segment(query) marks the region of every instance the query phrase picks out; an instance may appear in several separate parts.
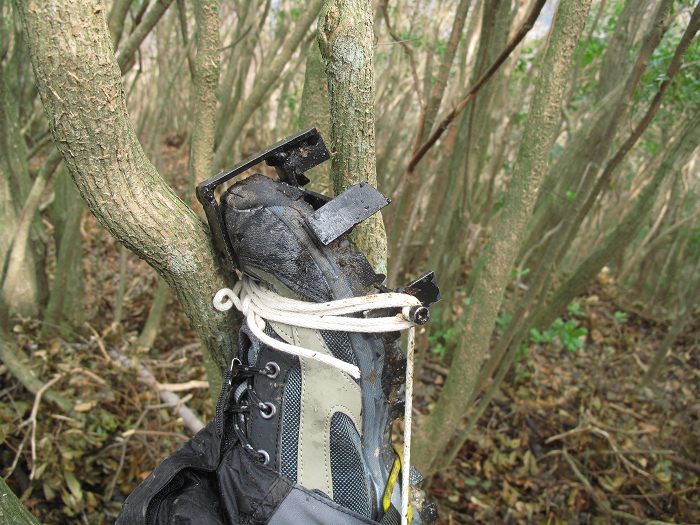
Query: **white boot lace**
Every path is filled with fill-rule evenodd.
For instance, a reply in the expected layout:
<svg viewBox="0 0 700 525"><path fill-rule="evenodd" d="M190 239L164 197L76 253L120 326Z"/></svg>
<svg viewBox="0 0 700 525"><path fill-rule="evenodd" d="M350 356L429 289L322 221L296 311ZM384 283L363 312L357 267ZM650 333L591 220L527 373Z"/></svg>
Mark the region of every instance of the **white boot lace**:
<svg viewBox="0 0 700 525"><path fill-rule="evenodd" d="M329 355L274 339L263 332L267 321L275 321L292 326L323 330L369 333L393 332L408 330L405 400L402 476L401 515L402 525L407 525L409 510L410 445L411 439L413 380L415 340L415 324L409 320L409 309L422 304L415 296L395 292L381 293L320 303L314 303L282 297L245 274L232 289L222 288L214 295L213 306L220 311L226 311L235 306L245 317L247 325L255 336L268 346L289 354L322 362L341 370L356 379L360 379L360 372L358 367ZM346 317L350 314L388 308L401 308L401 313L388 317Z"/></svg>

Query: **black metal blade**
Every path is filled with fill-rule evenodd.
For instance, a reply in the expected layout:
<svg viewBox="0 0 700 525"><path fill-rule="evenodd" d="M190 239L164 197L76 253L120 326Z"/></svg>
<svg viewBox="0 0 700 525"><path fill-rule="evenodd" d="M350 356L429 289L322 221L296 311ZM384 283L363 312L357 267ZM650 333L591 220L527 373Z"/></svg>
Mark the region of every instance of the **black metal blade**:
<svg viewBox="0 0 700 525"><path fill-rule="evenodd" d="M351 187L329 202L318 209L305 220L320 242L327 245L390 203L387 198L367 182L362 182Z"/></svg>
<svg viewBox="0 0 700 525"><path fill-rule="evenodd" d="M424 306L427 307L437 302L441 299L440 291L435 277L434 272L429 272L405 286L398 289L399 292L412 295L419 299Z"/></svg>

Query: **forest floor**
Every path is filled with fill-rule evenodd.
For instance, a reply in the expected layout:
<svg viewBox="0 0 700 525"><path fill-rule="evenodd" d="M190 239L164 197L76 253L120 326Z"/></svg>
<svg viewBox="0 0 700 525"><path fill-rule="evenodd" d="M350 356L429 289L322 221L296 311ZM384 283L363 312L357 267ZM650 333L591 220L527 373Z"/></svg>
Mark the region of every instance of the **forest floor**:
<svg viewBox="0 0 700 525"><path fill-rule="evenodd" d="M700 318L691 322L679 339L653 389L639 387L640 380L667 327L627 311L602 289L592 289L568 315L588 331L574 350L556 337L545 343L531 343L460 452L455 464L434 478L428 489L439 503L442 524L501 523L593 524L670 522L700 524ZM137 353L135 342L144 324L158 282L154 271L131 255L127 256L127 282L122 323L113 325L114 301L119 285L120 246L86 213L81 228L84 243L85 325L58 335L49 333L37 320L16 320L12 334L38 376L73 403L75 412L67 416L46 400L40 400L35 422L30 417L36 399L0 364L0 465L9 485L45 524L112 523L125 497L166 456L190 436L181 419L160 402L157 392L138 380L136 370L119 365L113 358L114 350L148 367L162 384L206 380L200 346L175 298L170 297L153 349ZM418 381L416 406L423 411L445 380L438 357L431 355ZM213 413L207 389L197 388L178 393L205 422Z"/></svg>
<svg viewBox="0 0 700 525"><path fill-rule="evenodd" d="M614 300L597 289L581 299L578 317L588 333L580 350L565 349L558 339L547 345L531 344L464 445L455 464L434 479L429 492L439 500L444 524L491 523L603 524L614 523L700 523L700 318L696 318L679 338L653 388L641 388L640 381L667 328L621 309ZM444 377L431 366L432 383L442 383Z"/></svg>

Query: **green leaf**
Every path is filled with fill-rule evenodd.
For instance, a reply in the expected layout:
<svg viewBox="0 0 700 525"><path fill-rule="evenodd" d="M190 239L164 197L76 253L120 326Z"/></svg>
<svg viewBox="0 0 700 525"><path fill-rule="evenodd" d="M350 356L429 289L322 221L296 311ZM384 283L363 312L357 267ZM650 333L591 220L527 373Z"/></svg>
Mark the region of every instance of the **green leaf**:
<svg viewBox="0 0 700 525"><path fill-rule="evenodd" d="M71 493L77 501L82 501L83 495L80 482L76 478L71 472L65 471L64 476L68 488Z"/></svg>

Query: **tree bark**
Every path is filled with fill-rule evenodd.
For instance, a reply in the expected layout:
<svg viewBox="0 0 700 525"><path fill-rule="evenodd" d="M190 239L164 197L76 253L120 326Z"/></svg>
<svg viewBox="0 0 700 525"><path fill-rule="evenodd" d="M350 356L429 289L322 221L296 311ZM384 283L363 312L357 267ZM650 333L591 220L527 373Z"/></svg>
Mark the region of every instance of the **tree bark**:
<svg viewBox="0 0 700 525"><path fill-rule="evenodd" d="M198 183L210 177L212 173L212 158L214 149L215 131L215 122L217 110L217 94L220 71L220 53L221 43L219 31L220 21L219 0L204 0L195 3L195 18L197 26L195 38L197 52L194 61L194 128L192 134L191 157L191 165L194 172L194 179Z"/></svg>
<svg viewBox="0 0 700 525"><path fill-rule="evenodd" d="M373 14L370 0L325 0L319 19L318 38L328 80L331 126L331 148L332 153L331 178L336 195L360 181L368 181L372 186L377 186L374 117L374 67ZM377 213L353 230L351 240L366 256L377 273L386 274L387 251L385 230L381 213Z"/></svg>
<svg viewBox="0 0 700 525"><path fill-rule="evenodd" d="M0 525L39 525L39 521L25 508L7 485L2 477L0 477Z"/></svg>
<svg viewBox="0 0 700 525"><path fill-rule="evenodd" d="M102 1L66 0L49 7L37 0L20 3L20 10L27 34L32 63L54 140L83 198L96 218L121 242L156 269L174 289L194 328L202 339L206 356L214 359L207 366L210 381L215 382L235 347L234 335L230 329L233 316L216 312L211 305L212 296L219 288L230 285L231 276L222 273L217 262L206 225L175 195L148 160L137 138L127 112L119 67L112 52L112 42L105 22Z"/></svg>
<svg viewBox="0 0 700 525"><path fill-rule="evenodd" d="M584 26L591 1L562 0L558 8L529 111L528 118L504 205L494 225L493 232L484 248L480 275L471 297L470 305L465 311L460 346L453 359L448 377L435 409L417 431L416 462L425 471L430 472L437 457L442 453L468 407L468 401L476 384L480 367L486 354L506 285L510 281L512 268L535 201L537 191L547 169L549 152L555 138L559 115L573 54Z"/></svg>
<svg viewBox="0 0 700 525"><path fill-rule="evenodd" d="M316 42L312 42L307 56L303 89L300 112L301 129L305 129L313 127L317 128L326 141L330 139L330 112L328 94L328 85L319 46ZM308 188L314 191L324 194L329 194L331 190L330 172L329 163L327 162L319 165L310 172L310 182Z"/></svg>

